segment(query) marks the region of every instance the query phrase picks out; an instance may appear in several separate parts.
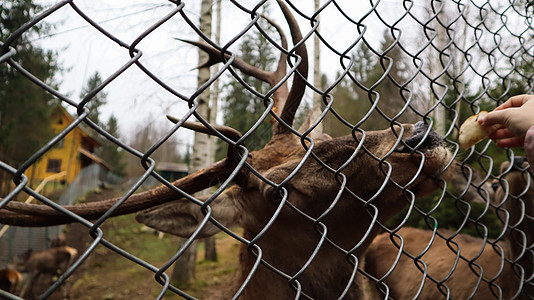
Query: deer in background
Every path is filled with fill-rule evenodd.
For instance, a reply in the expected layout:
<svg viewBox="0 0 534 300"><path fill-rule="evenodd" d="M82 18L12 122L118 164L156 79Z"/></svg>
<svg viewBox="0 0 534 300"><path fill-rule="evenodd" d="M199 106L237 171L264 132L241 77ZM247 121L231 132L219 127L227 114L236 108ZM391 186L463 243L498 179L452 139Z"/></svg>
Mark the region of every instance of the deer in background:
<svg viewBox="0 0 534 300"><path fill-rule="evenodd" d="M202 42L189 42L209 53L210 59L205 65L228 61L235 68L270 84L274 91L266 107L273 118L273 136L263 149L248 153L243 144L244 136L228 127L177 120L178 125L217 136L229 143L227 158L172 183L149 191L132 195L113 210L111 216L137 212L136 218L139 222L161 231L183 237L204 238L223 230L242 242L236 279L221 298L239 297L243 299L289 299L299 295L306 298L333 299L340 297L359 299L364 296L363 278L358 273L364 253L378 231L376 221L385 222L416 198L442 188L451 171L452 155L443 145L443 139L422 122L415 124L394 124L386 130L369 132L355 130L353 135L336 138L323 134L314 134L313 128L304 127L307 135L303 135L292 128L296 111L302 99L307 84L308 60L306 48L297 22L286 5L277 1L289 26L294 47L291 51L283 50L276 70L272 72L261 70ZM28 205L10 201L0 212L0 223L27 226L43 226L74 222L73 218L45 205ZM121 199L116 198L107 200L63 207L86 220L96 220ZM191 194L221 183L222 187L213 195L194 199ZM291 89L287 85L287 60L295 59ZM288 49L285 35L276 24L272 23L280 34L280 49ZM243 236L238 236L229 229L235 226L243 227ZM310 125L318 120L307 120Z"/></svg>
<svg viewBox="0 0 534 300"><path fill-rule="evenodd" d="M371 275L387 285L391 297L395 299L411 299L415 298L423 282L423 264L418 262L416 267L415 257L424 262L429 276L440 283L435 283L428 278L424 278L424 285L418 298L423 299L439 299L448 296L455 299L534 299L533 269L534 265L534 194L532 176L527 169L528 163L523 159L516 159L512 165L508 161L501 164L501 178L493 183L494 191L490 202L501 220L507 224L505 231L505 241L501 238L499 242L485 240L447 230L439 230L427 253L425 249L432 239L432 231L412 228L402 228L397 234L401 236L404 242L402 255L397 259L400 250L393 244L389 233L380 234L372 243L366 256L365 270ZM382 284L376 285L383 293L386 289ZM458 252L459 257L458 264L454 267ZM393 238L399 246L401 239ZM395 264L396 259L400 260Z"/></svg>
<svg viewBox="0 0 534 300"><path fill-rule="evenodd" d="M65 234L60 234L57 238L51 241L51 248L45 250L35 251L30 250L20 255L19 258L21 261L17 263L15 267L20 273L24 274L25 279L20 292L21 297L30 299L34 299L42 291L38 291L38 286L46 285L54 281L53 278L64 273L74 260L79 252L75 249L66 245Z"/></svg>
<svg viewBox="0 0 534 300"><path fill-rule="evenodd" d="M6 267L7 268L0 269L0 290L2 290L10 293L15 295L18 294L19 288L21 287L22 281L22 275L17 271L12 268ZM0 297L1 300L3 298L1 297Z"/></svg>

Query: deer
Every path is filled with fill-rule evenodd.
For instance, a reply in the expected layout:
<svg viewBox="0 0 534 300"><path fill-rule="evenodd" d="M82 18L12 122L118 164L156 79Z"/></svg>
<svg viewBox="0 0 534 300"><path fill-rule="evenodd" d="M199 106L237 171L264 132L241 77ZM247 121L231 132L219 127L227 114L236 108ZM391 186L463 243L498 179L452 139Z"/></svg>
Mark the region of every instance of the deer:
<svg viewBox="0 0 534 300"><path fill-rule="evenodd" d="M228 143L228 151L224 159L171 183L165 182L155 189L118 198L67 206L28 204L10 201L0 211L0 223L24 226L47 226L75 222L86 222L124 214L136 213L136 221L159 231L191 239L204 238L222 231L240 241L239 266L235 279L222 294L220 298L261 299L286 299L298 296L309 299L362 298L365 292L361 271L363 255L378 231L379 223L387 220L420 197L445 187L454 166L451 152L444 144L443 138L422 121L412 124L393 123L390 128L376 131L365 131L356 127L351 135L333 138L326 134L315 134L313 130L321 120L309 120L299 131L293 128L295 115L307 87L308 59L305 41L295 18L283 1L277 1L289 28L294 47L289 50L285 33L273 22L280 36L280 45L276 44L281 52L276 70L271 72L259 69L208 42L186 41L208 53L210 59L201 66L222 63L266 82L273 88L265 95L261 95L272 124L272 139L261 149L249 152L244 144L247 135L225 126L209 124L200 115L197 122L175 118L175 129L182 127L219 137ZM218 186L217 191L207 196L190 196L211 186ZM243 228L239 236L231 230L237 227ZM325 113L334 113L328 103ZM291 76L293 81L290 87L286 84Z"/></svg>
<svg viewBox="0 0 534 300"><path fill-rule="evenodd" d="M527 169L528 163L524 158L516 157L513 162L505 161L500 166L500 178L492 183L494 191L491 195L491 204L506 227L498 241L491 241L448 230L438 230L435 238L433 231L406 227L399 230L395 236L385 233L378 235L372 243L367 252L365 270L376 279L377 289L395 299L439 299L443 298L464 299L532 299L534 295L533 269L534 265L534 191L532 187L532 175ZM425 271L431 279L423 276ZM402 253L399 258L400 249L402 245ZM402 243L398 237L402 237Z"/></svg>
<svg viewBox="0 0 534 300"><path fill-rule="evenodd" d="M18 271L14 269L9 267L4 267L6 268L0 269L0 290L13 294L17 294L22 283L22 274L18 272Z"/></svg>
<svg viewBox="0 0 534 300"><path fill-rule="evenodd" d="M45 250L35 251L31 250L21 255L22 262L17 263L16 269L23 274L25 274L26 279L21 289L20 296L24 298L33 298L36 293L35 289L38 285L38 283L52 280L55 277L63 274L72 263L76 257L78 253L77 249L64 245L59 245Z"/></svg>

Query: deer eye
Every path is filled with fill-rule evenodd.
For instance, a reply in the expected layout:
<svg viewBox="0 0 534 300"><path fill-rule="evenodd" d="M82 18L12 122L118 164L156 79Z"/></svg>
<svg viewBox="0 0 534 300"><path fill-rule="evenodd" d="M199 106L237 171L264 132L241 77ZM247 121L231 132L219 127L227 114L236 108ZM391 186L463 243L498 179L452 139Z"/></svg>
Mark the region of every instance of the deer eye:
<svg viewBox="0 0 534 300"><path fill-rule="evenodd" d="M497 191L498 187L499 189L500 183L498 182L493 182L491 185L492 188L494 192Z"/></svg>
<svg viewBox="0 0 534 300"><path fill-rule="evenodd" d="M282 188L277 188L270 186L266 189L264 196L265 194L266 198L266 199L275 204L277 204L281 202L283 200L285 192Z"/></svg>

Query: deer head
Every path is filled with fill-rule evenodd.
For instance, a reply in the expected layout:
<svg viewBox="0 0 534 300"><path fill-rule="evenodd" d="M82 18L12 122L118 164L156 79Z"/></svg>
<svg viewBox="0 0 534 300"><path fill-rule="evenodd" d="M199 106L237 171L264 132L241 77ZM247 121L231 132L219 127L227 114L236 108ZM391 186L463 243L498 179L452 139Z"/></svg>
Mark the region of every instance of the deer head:
<svg viewBox="0 0 534 300"><path fill-rule="evenodd" d="M206 65L222 62L267 82L273 87L272 97L266 103L273 120L273 137L263 149L249 153L243 145L244 138L234 130L221 126L175 120L180 126L221 137L230 144L227 158L175 182L149 191L133 195L126 199L114 199L64 208L87 220L97 219L114 206L110 216L136 212L138 221L161 231L185 237L206 237L222 230L234 235L230 229L235 226L243 227L243 237L236 237L243 242L238 281L247 287L236 292L246 298L285 298L294 293L325 299L344 294L358 298L362 291L354 279L358 258L376 233L377 221L383 222L421 195L427 194L442 186L444 181L450 174L452 155L443 145L442 138L422 122L415 124L396 124L382 131L365 132L356 128L352 135L333 139L327 135L315 136L309 127L303 135L292 128L294 117L307 85L308 61L306 48L296 21L287 7L278 1L289 26L294 47L291 51L282 50L277 69L273 72L263 71L207 43L191 42L211 55ZM70 217L45 205L27 205L10 202L0 212L0 222L17 225L34 226L50 225L75 221ZM195 198L189 195L222 182L222 187L210 196ZM277 26L281 41L280 49L287 49L286 37ZM290 91L286 82L290 75L294 76ZM287 60L292 67L289 74L286 69ZM267 283L271 294L265 294Z"/></svg>

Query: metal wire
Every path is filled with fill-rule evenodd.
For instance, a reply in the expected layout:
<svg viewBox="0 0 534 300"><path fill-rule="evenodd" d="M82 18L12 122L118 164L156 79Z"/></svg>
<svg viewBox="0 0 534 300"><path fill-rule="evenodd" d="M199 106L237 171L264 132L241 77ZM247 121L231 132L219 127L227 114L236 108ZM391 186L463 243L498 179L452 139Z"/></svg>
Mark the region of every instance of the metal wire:
<svg viewBox="0 0 534 300"><path fill-rule="evenodd" d="M349 264L351 273L336 297L346 298L356 277L367 277L373 290L381 291L380 297L389 298L392 292L388 280L403 257L408 258L421 274L414 297L422 294L425 287L432 286L448 299L453 297L448 281L462 262L467 263L477 280L476 286L469 287L473 296L483 285L490 286L495 298L504 298L497 278L504 273L505 265L511 265L520 283L515 295L534 299L532 267L523 267L519 259L505 258L501 243L507 239L507 231L517 232L522 246L521 257L534 257L534 247L520 223L532 221L534 212L527 210L532 182L528 180L521 194L511 194L505 176L514 171L512 166L501 175L495 170L503 159L492 157L491 142L461 151L457 142L459 124L467 116L498 105L519 91L517 85L522 83L522 94L534 91L532 20L530 9L524 1L485 1L435 0L423 2L405 1L373 1L357 4L352 1L324 1L319 11L310 10L304 3L285 1L300 20L304 37L302 43L310 43L315 36L320 40L325 57L335 58L330 83L320 87L305 81L310 92L319 95L323 102L322 113L303 134L290 127L291 132L300 137L306 155L279 185L257 171L245 161L250 151L245 145L249 136L256 134L260 124L271 117L287 126L271 109L274 105L271 95L291 76L303 76L296 70L302 58L295 54L296 46L287 50L278 45L276 37L266 37L277 52L287 54L290 70L278 84L266 93L257 90L246 82L231 64L238 57L229 49L254 28L266 34L257 11L269 1L251 4L222 0L222 5L250 15L250 19L227 44L218 45L197 27L197 14L186 10L188 1L170 1L167 13L145 29L130 44L102 25L72 1L60 1L34 16L30 21L0 43L0 65L9 66L76 112L75 121L17 167L0 160L0 169L10 176L16 187L0 198L0 209L23 191L90 229L87 233L95 240L40 298L47 298L61 286L100 245L151 271L162 287L158 300L169 290L186 299L195 298L171 284L165 271L173 265L209 221L245 246L255 262L233 298L239 297L260 268L266 268L287 282L297 298L313 299L313 295L302 282L309 267L327 245L343 255ZM175 187L154 171L156 163L150 156L183 126L184 121L178 123L145 152L141 152L115 137L89 119L88 104L123 73L134 69L146 74L145 80L152 81L188 107L183 119L196 118L233 149L239 164L232 175L202 207L204 218L195 232L162 268L157 268L106 240L100 227L124 201L151 176L199 205L199 200ZM94 223L85 220L31 189L24 173L63 138L84 123L103 137L137 158L146 171L108 212ZM117 47L128 50L129 59L79 102L27 71L17 59L16 41L35 25L61 9L70 9ZM177 88L150 70L142 61L144 40L175 19L181 19L202 40L226 54L222 56L223 66L209 81L187 96L189 90ZM453 190L450 183L442 182L442 189L435 193L432 206L424 209L409 186L422 172L425 157L419 146L411 147L402 142L403 131L398 133L395 148L379 158L362 146L369 130L374 130L379 122L394 131L401 123L422 121L434 128L442 135L458 166L464 172L465 190ZM254 177L275 189L273 193L281 197L266 225L251 240L241 237L212 217L211 203L230 183L240 169L249 169ZM200 94L224 76L243 85L255 98L265 104L265 112L239 141L233 142L211 126L208 118L198 112ZM263 258L262 239L286 208L310 222L310 235L315 237L316 245L292 275ZM304 164L314 160L332 175L329 179L340 187L320 216L308 215L290 202L288 188ZM324 221L339 204L341 194L350 194L364 205L371 222L363 237L348 249L336 244L327 234L329 228ZM336 170L316 156L315 141L308 135L330 117L351 132L357 146L353 155ZM372 195L361 196L358 191L349 189L344 169L363 152L380 166L384 180ZM386 231L395 250L395 258L387 273L377 276L366 271L363 265L361 249L370 242L370 236L378 229ZM412 148L412 154L423 156L417 171L408 184L401 185L393 180L389 156L400 146ZM393 226L379 222L380 210L375 200L383 196L392 185L404 194L408 208ZM454 260L446 274L433 275L425 261L433 243L445 242ZM420 225L431 232L431 237L417 254L406 251L409 241L403 239L402 229L411 225L410 218L421 218ZM336 108L336 91L346 84L359 100L353 107L364 110L357 119L348 118L346 112ZM465 257L457 238L461 232L472 228L484 242L476 257ZM477 261L485 248L498 253L501 259L495 263L499 271L495 278L483 277L484 270ZM453 202L456 209L456 228L442 228L437 214L446 202ZM503 203L490 203L485 184L497 179L505 193ZM483 219L495 210L502 228L495 240L489 239L488 226ZM509 220L510 212L503 208L504 201L523 202L520 220ZM481 215L476 215L467 194L473 188L485 203ZM373 79L368 78L372 71L359 61L358 51L366 51L367 66L375 64ZM509 149L504 152L508 161L513 162L522 150ZM342 31L343 40L335 39L339 23L351 30ZM482 181L475 181L474 170L482 172ZM430 135L430 129L425 129L424 137ZM327 14L337 16L329 19Z"/></svg>

